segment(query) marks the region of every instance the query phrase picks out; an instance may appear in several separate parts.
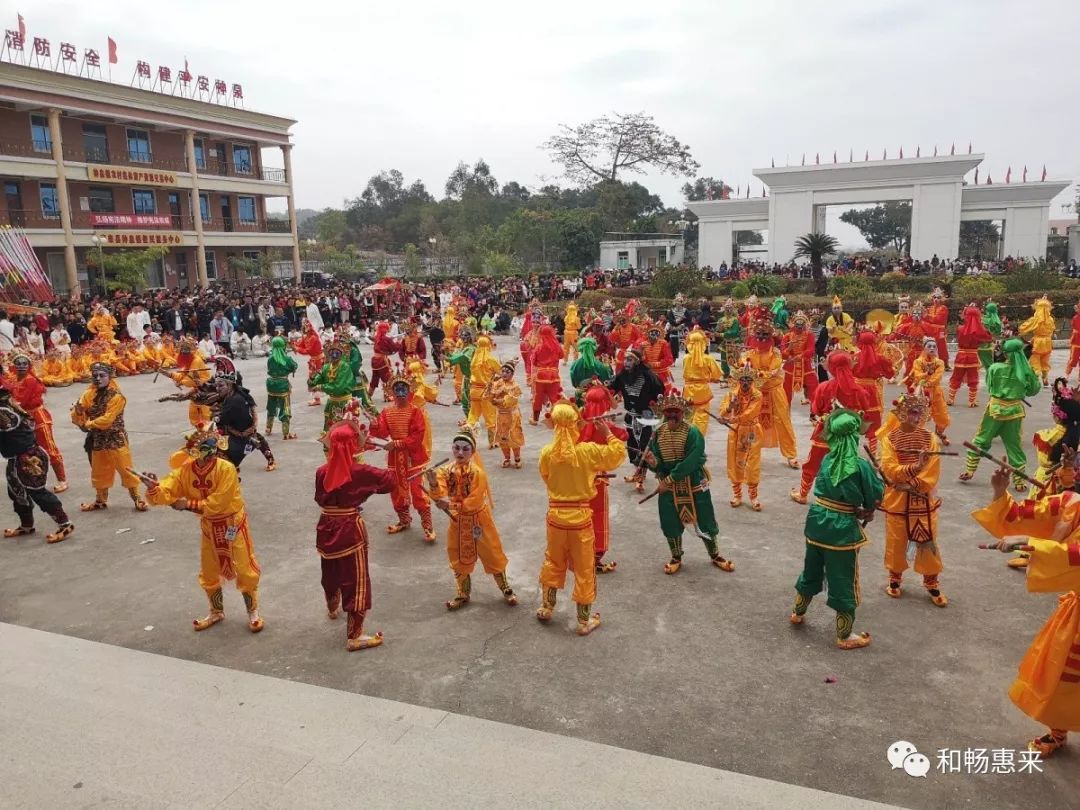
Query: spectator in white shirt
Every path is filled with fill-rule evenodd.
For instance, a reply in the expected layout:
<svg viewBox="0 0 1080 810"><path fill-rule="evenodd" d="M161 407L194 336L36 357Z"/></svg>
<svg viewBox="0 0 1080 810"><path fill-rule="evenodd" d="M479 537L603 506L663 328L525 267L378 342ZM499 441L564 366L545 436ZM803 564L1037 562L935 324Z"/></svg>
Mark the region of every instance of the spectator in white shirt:
<svg viewBox="0 0 1080 810"><path fill-rule="evenodd" d="M197 347L199 352L205 360L208 360L216 354L216 346L214 342L210 340L210 337L207 333L199 342Z"/></svg>
<svg viewBox="0 0 1080 810"><path fill-rule="evenodd" d="M0 352L10 352L15 346L16 337L14 323L9 319L6 310L0 310Z"/></svg>
<svg viewBox="0 0 1080 810"><path fill-rule="evenodd" d="M253 357L263 357L268 356L270 345L270 338L264 331L251 339L251 349Z"/></svg>
<svg viewBox="0 0 1080 810"><path fill-rule="evenodd" d="M143 327L150 324L150 318L149 313L144 310L141 304L135 304L126 319L126 328L128 336L133 340L140 341L143 335Z"/></svg>
<svg viewBox="0 0 1080 810"><path fill-rule="evenodd" d="M67 357L71 355L70 336L62 323L57 323L52 330L50 334L50 339L52 347L63 357Z"/></svg>
<svg viewBox="0 0 1080 810"><path fill-rule="evenodd" d="M252 342L241 328L233 331L230 341L230 347L234 355L242 359L246 360L251 350Z"/></svg>

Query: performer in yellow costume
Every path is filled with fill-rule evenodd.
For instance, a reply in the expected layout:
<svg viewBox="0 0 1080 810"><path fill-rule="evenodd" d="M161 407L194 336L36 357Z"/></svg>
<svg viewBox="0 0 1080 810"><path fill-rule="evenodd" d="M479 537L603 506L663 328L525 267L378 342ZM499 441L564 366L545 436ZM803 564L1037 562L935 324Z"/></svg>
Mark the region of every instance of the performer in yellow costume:
<svg viewBox="0 0 1080 810"><path fill-rule="evenodd" d="M687 334L686 341L687 354L684 360L683 374L684 380L683 396L691 403L693 410L689 421L703 436L707 435L710 423L709 408L714 395L710 384L719 383L724 378L718 362L708 353L708 338L696 325L693 330Z"/></svg>
<svg viewBox="0 0 1080 810"><path fill-rule="evenodd" d="M40 378L43 384L49 387L63 387L70 386L74 381L74 375L69 368L67 360L58 351L54 349L48 351L42 363L41 374Z"/></svg>
<svg viewBox="0 0 1080 810"><path fill-rule="evenodd" d="M826 327L830 340L836 343L843 350L851 352L855 350L854 342L854 320L851 315L843 311L842 301L839 296L834 296L831 308L831 313L826 320Z"/></svg>
<svg viewBox="0 0 1080 810"><path fill-rule="evenodd" d="M196 344L188 338L182 338L179 344L179 353L177 359L177 370L173 372L163 372L180 388L195 390L211 380L212 374L206 363L196 349ZM209 407L197 404L193 399L189 404L189 421L193 427L208 424L211 420L211 412Z"/></svg>
<svg viewBox="0 0 1080 810"><path fill-rule="evenodd" d="M762 401L760 416L761 432L761 446L765 448L779 447L782 455L792 469L799 469L798 454L795 436L790 416L790 404L783 387L784 370L781 355L775 345L775 337L770 315L752 323L753 334L748 343L749 348L740 361L741 366L748 364L758 375Z"/></svg>
<svg viewBox="0 0 1080 810"><path fill-rule="evenodd" d="M476 444L472 432L466 428L454 437L452 444L453 464L425 472L434 504L450 516L447 538L447 551L450 567L455 577L457 595L446 603L446 608L452 611L463 607L471 599L471 575L478 558L487 574L492 575L507 604L513 606L518 602L505 574L508 564L492 514L493 500L486 474L475 458Z"/></svg>
<svg viewBox="0 0 1080 810"><path fill-rule="evenodd" d="M152 475L143 473L140 477L147 486L147 498L155 505L167 505L179 511L190 511L200 516L201 533L199 582L209 599L210 611L205 618L193 620L193 628L197 631L205 630L224 619L223 597L221 580L235 580L243 596L248 613L248 628L253 633L261 632L265 623L259 612L258 588L261 573L255 555L237 471L234 465L223 457L224 443L218 433L197 430L187 435L186 458L177 453L169 463L180 463L160 482Z"/></svg>
<svg viewBox="0 0 1080 810"><path fill-rule="evenodd" d="M423 445L429 456L432 450L433 442L431 419L426 407L427 403L437 403L438 389L426 382L426 365L418 359L413 359L408 362L407 370L416 384L410 402L423 413L425 428Z"/></svg>
<svg viewBox="0 0 1080 810"><path fill-rule="evenodd" d="M727 437L727 474L732 487L731 507L738 507L742 502L742 484L747 484L751 506L754 511L761 511L762 507L757 493L760 481L761 431L759 420L763 395L753 385L757 375L750 366L745 366L731 372L737 384L725 397L720 406L720 415L730 427Z"/></svg>
<svg viewBox="0 0 1080 810"><path fill-rule="evenodd" d="M929 403L929 411L934 421L937 435L946 447L950 443L945 432L951 421L942 386L945 369L945 364L938 356L938 349L936 339L928 336L924 341L922 354L914 361L912 378L915 387L921 387Z"/></svg>
<svg viewBox="0 0 1080 810"><path fill-rule="evenodd" d="M117 326L117 321L108 311L105 307L99 304L95 310L93 315L86 325L87 330L93 335L95 339L102 339L111 343L115 340L115 333Z"/></svg>
<svg viewBox="0 0 1080 810"><path fill-rule="evenodd" d="M596 474L616 470L626 458L626 444L611 433L605 421L594 422L598 443L579 443L578 411L571 403L559 402L551 410L551 420L554 430L554 439L540 451L539 470L548 492L547 545L539 578L542 594L542 603L536 614L541 623L549 621L553 615L558 590L564 587L567 569L573 570L575 584L572 598L577 605L577 634L586 636L601 624L599 614L593 614L591 609L596 597L596 583L592 502L596 494Z"/></svg>
<svg viewBox="0 0 1080 810"><path fill-rule="evenodd" d="M917 392L913 394L902 393L896 401L892 412L897 421L897 427L880 436L881 464L885 487L880 509L886 514L885 566L889 579L885 594L893 598L900 598L903 573L909 566L909 557L913 558L914 571L923 576L923 585L935 606L946 607L949 601L939 590L939 577L943 567L938 539L938 513L942 502L936 493L940 475L940 443L937 436L925 429L931 405L926 397Z"/></svg>
<svg viewBox="0 0 1080 810"><path fill-rule="evenodd" d="M519 403L523 392L513 379L519 358L515 357L502 365L499 377L493 382L491 390L491 401L496 410L496 440L503 454L502 467L507 468L512 466L516 469L522 469L521 451L524 441Z"/></svg>
<svg viewBox="0 0 1080 810"><path fill-rule="evenodd" d="M471 428L475 428L482 417L488 435L489 449L494 449L495 445L496 412L491 400L491 386L500 369L500 362L490 353L493 346L491 338L486 335L480 335L476 341L476 347L470 365L469 412L465 423Z"/></svg>
<svg viewBox="0 0 1080 810"><path fill-rule="evenodd" d="M1034 720L1048 727L1046 734L1029 741L1028 749L1039 751L1044 759L1066 744L1068 731L1080 731L1080 566L1080 497L1074 491L1052 496L1038 502L1027 500L1018 503L1007 494L1010 472L1001 468L992 475L993 502L971 516L998 540L997 548L1006 552L1015 550L1016 542L1004 539L1029 535L1025 548L1030 554L1027 572L1027 588L1031 593L1060 593L1056 608L1032 643L1020 664L1018 676L1009 690L1009 697L1018 708Z"/></svg>
<svg viewBox="0 0 1080 810"><path fill-rule="evenodd" d="M147 511L148 507L138 491L139 479L131 472L132 462L124 421L125 398L113 378L113 369L105 363L95 363L91 369L92 383L73 408L72 419L74 424L89 435L88 443L91 465L91 481L96 493L95 501L79 505L84 512L106 509L109 491L118 473L123 486L128 490L137 511Z"/></svg>
<svg viewBox="0 0 1080 810"><path fill-rule="evenodd" d="M581 320L578 314L577 304L570 302L567 306L564 321L564 363L569 362L572 351L575 360L578 355L577 342L581 327Z"/></svg>
<svg viewBox="0 0 1080 810"><path fill-rule="evenodd" d="M1041 377L1043 386L1049 386L1050 358L1052 350L1052 342L1056 329L1056 323L1052 313L1052 304L1045 295L1033 303L1034 314L1018 326L1018 331L1021 336L1029 336L1032 340L1032 350L1029 362L1032 370Z"/></svg>

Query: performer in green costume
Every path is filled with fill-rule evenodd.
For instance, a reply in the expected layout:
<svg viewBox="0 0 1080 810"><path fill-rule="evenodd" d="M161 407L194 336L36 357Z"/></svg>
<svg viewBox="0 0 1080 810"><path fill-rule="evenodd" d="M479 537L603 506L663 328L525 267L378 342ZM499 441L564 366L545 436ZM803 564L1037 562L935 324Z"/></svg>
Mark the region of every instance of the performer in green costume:
<svg viewBox="0 0 1080 810"><path fill-rule="evenodd" d="M771 308L774 327L779 330L787 330L790 314L786 306L786 300L784 296L778 296L774 301Z"/></svg>
<svg viewBox="0 0 1080 810"><path fill-rule="evenodd" d="M665 421L655 429L649 447L643 455L643 462L658 477L659 511L660 524L671 551L671 560L663 567L666 574L674 574L681 568L683 555L682 538L685 526L690 526L702 539L713 564L724 571L734 571L734 563L719 555L717 541L718 529L709 490L709 475L706 469L705 439L698 429L684 419L691 407L690 403L674 389L670 394L660 397L658 403Z"/></svg>
<svg viewBox="0 0 1080 810"><path fill-rule="evenodd" d="M464 413L467 419L470 411L469 381L471 376L471 362L476 350L475 343L475 333L470 326L462 326L459 330L459 339L462 343L462 347L449 356L448 361L452 366L460 367L464 381L460 401Z"/></svg>
<svg viewBox="0 0 1080 810"><path fill-rule="evenodd" d="M348 405L352 398L355 387L355 380L351 366L345 358L348 347L339 336L330 344L326 351L328 360L323 366L308 382L309 389L317 389L327 394L328 400L324 408L324 433L344 417Z"/></svg>
<svg viewBox="0 0 1080 810"><path fill-rule="evenodd" d="M348 344L348 362L353 374L354 384L352 395L359 400L362 408L369 417L374 418L378 416L379 410L375 405L369 394L369 380L366 374L362 369L362 357L359 346L348 331L348 327L343 325L339 329L338 335L343 344Z"/></svg>
<svg viewBox="0 0 1080 810"><path fill-rule="evenodd" d="M842 649L855 649L867 646L871 642L869 633L852 634L855 610L860 600L858 565L858 550L869 542L860 522L872 519L875 507L884 494L884 485L869 462L859 457L859 440L865 424L856 411L837 409L827 415L823 435L830 449L822 461L814 486L815 503L808 510L804 531L806 542L804 568L795 585L796 597L790 620L794 624L802 624L812 598L821 592L826 582L828 591L827 605L836 611L836 645Z"/></svg>
<svg viewBox="0 0 1080 810"><path fill-rule="evenodd" d="M1018 338L1010 338L1002 345L1005 361L993 363L986 372L986 383L990 398L978 430L971 443L988 453L995 437L1001 437L1009 464L1021 470L1026 467L1027 457L1022 445L1024 409L1024 398L1038 394L1042 387L1039 378L1031 368L1024 353L1024 343ZM960 476L961 481L971 481L982 457L968 450L964 472ZM1013 476L1014 489L1018 492L1026 491L1027 486L1021 477Z"/></svg>
<svg viewBox="0 0 1080 810"><path fill-rule="evenodd" d="M743 346L743 332L733 300L729 298L723 305L722 314L717 323L716 328L720 341L720 364L725 380L731 376L731 368L729 362L737 362L742 352Z"/></svg>
<svg viewBox="0 0 1080 810"><path fill-rule="evenodd" d="M297 437L290 432L291 414L291 384L288 377L296 372L298 365L296 360L286 354L286 340L279 335L271 339L271 349L267 361L267 377L266 381L267 405L266 436L272 435L275 417L281 420L283 440L293 439Z"/></svg>
<svg viewBox="0 0 1080 810"><path fill-rule="evenodd" d="M982 321L983 325L993 338L995 342L1000 339L1002 331L1002 324L999 314L997 304L991 301L987 301L983 308ZM978 355L984 370L988 370L993 361L994 347L994 341L980 346L978 350Z"/></svg>
<svg viewBox="0 0 1080 810"><path fill-rule="evenodd" d="M613 377L612 369L596 357L597 344L594 338L586 336L579 339L577 343L579 357L575 359L571 365L570 378L576 393L576 400L579 407L583 406L585 389L583 387L595 377L605 384Z"/></svg>

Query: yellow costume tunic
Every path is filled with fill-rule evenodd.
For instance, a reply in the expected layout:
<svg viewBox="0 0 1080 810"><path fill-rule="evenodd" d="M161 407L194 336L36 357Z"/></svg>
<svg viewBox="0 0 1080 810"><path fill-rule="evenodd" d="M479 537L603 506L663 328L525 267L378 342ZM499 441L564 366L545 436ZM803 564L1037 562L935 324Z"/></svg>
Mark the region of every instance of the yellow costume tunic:
<svg viewBox="0 0 1080 810"><path fill-rule="evenodd" d="M741 364L750 363L751 367L763 378L760 386L762 401L760 416L762 447L767 448L779 447L782 455L790 461L796 459L798 455L795 436L790 416L790 405L783 388L783 376L782 359L778 350L774 348L767 351L752 349L743 354Z"/></svg>
<svg viewBox="0 0 1080 810"><path fill-rule="evenodd" d="M938 452L942 445L934 434L921 428L906 430L899 426L880 438L881 464L886 482L881 508L886 514L885 554L884 563L893 580L898 582L903 572L909 567L908 550L914 548L914 571L924 576L936 577L943 569L938 542L938 514L941 502L937 495L937 487L940 476L940 456L931 456L921 471L913 471L922 450Z"/></svg>
<svg viewBox="0 0 1080 810"><path fill-rule="evenodd" d="M423 445L430 459L433 442L431 419L426 407L427 403L433 403L437 401L438 390L426 382L425 376L426 368L423 363L417 360L411 360L408 366L408 371L416 383L410 403L423 414L425 429Z"/></svg>
<svg viewBox="0 0 1080 810"><path fill-rule="evenodd" d="M524 441L519 404L522 392L518 384L512 378L509 382L499 377L493 382L491 390L491 401L496 410L496 426L495 433L496 441L503 452L504 460L510 460L512 450L516 458L520 459L520 449L524 446Z"/></svg>
<svg viewBox="0 0 1080 810"><path fill-rule="evenodd" d="M100 308L90 319L87 323L87 330L94 335L94 339L103 339L110 342L115 341L115 332L117 325L117 321L113 316Z"/></svg>
<svg viewBox="0 0 1080 810"><path fill-rule="evenodd" d="M578 355L577 342L581 326L581 320L578 313L576 304L571 303L567 305L564 321L564 359L569 362L572 351L575 359Z"/></svg>
<svg viewBox="0 0 1080 810"><path fill-rule="evenodd" d="M626 458L626 444L612 434L605 445L590 443L575 444L577 429L556 427L556 440L542 448L539 459L539 472L548 490L547 547L539 578L542 589L557 589L564 588L568 567L574 572L575 584L572 599L579 605L591 605L596 599L596 582L593 527L591 503L596 494L595 478L598 473L616 470ZM572 431L573 437L569 442L561 440L559 434L561 430ZM569 406L557 405L556 409Z"/></svg>
<svg viewBox="0 0 1080 810"><path fill-rule="evenodd" d="M66 361L56 353L49 353L42 363L42 370L40 378L44 385L52 387L62 387L71 385L74 381L74 376L70 370Z"/></svg>
<svg viewBox="0 0 1080 810"><path fill-rule="evenodd" d="M187 369L179 368L169 376L182 387L194 390L211 379L212 374L203 358L196 352L191 355L193 359ZM211 416L211 408L192 401L189 404L189 422L194 427L210 424Z"/></svg>
<svg viewBox="0 0 1080 810"><path fill-rule="evenodd" d="M255 556L236 468L228 460L212 457L204 461L190 460L171 472L154 487L147 487L147 500L154 505L170 505L181 497L188 500L188 510L200 515L201 538L199 583L208 596L212 609L222 611L221 579L236 580L238 590L242 591L248 611L258 608L257 592L261 571Z"/></svg>
<svg viewBox="0 0 1080 810"><path fill-rule="evenodd" d="M1033 304L1034 314L1018 326L1019 335L1032 335L1032 352L1029 362L1033 371L1041 375L1044 385L1047 383L1050 369L1050 357L1052 350L1052 341L1056 328L1056 323L1052 313L1052 303L1044 297L1038 300Z"/></svg>
<svg viewBox="0 0 1080 810"><path fill-rule="evenodd" d="M126 400L113 379L109 383L103 390L94 384L86 390L72 411L72 420L75 425L91 433L91 482L96 491L98 503L106 503L108 490L112 487L118 472L123 486L136 498L140 479L128 471L133 465L124 423L124 412Z"/></svg>
<svg viewBox="0 0 1080 810"><path fill-rule="evenodd" d="M931 357L924 352L914 361L912 373L913 384L921 387L930 404L930 410L938 435L943 435L950 424L951 420L942 387L942 381L945 369L943 361L937 357Z"/></svg>
<svg viewBox="0 0 1080 810"><path fill-rule="evenodd" d="M720 366L714 358L707 353L707 338L702 331L696 329L687 334L686 340L687 355L684 360L683 374L684 380L683 396L691 402L693 409L689 421L703 436L707 435L710 422L709 407L714 395L710 384L720 382L723 376Z"/></svg>
<svg viewBox="0 0 1080 810"><path fill-rule="evenodd" d="M762 393L755 388L745 393L740 390L732 390L723 398L719 414L737 429L727 431L727 475L733 485L749 484L751 499L756 501L756 488L760 481L761 431L759 421L762 404Z"/></svg>
<svg viewBox="0 0 1080 810"><path fill-rule="evenodd" d="M826 320L826 326L830 339L837 342L840 348L846 351L852 352L856 349L853 342L854 330L854 320L848 313L843 312L839 320L831 313Z"/></svg>
<svg viewBox="0 0 1080 810"><path fill-rule="evenodd" d="M482 417L488 432L489 444L493 448L496 423L495 406L491 403L489 385L499 372L502 364L491 355L492 341L487 336L481 335L476 342L476 348L470 366L469 412L466 422L471 427L475 427Z"/></svg>
<svg viewBox="0 0 1080 810"><path fill-rule="evenodd" d="M457 463L436 469L436 483L431 493L433 499L449 499L451 516L447 536L447 550L450 567L458 579L470 575L478 558L487 574L497 574L504 571L508 564L492 514L493 501L485 471L472 459L465 463Z"/></svg>
<svg viewBox="0 0 1080 810"><path fill-rule="evenodd" d="M1080 593L1080 496L1068 492L1035 501L1015 502L1007 493L971 516L996 538L1031 536L1029 543L1033 548L1027 570L1027 589L1031 592L1055 592L1061 594L1057 607L1032 643L1020 664L1018 676L1009 690L1009 697L1025 714L1053 729L1080 731Z"/></svg>

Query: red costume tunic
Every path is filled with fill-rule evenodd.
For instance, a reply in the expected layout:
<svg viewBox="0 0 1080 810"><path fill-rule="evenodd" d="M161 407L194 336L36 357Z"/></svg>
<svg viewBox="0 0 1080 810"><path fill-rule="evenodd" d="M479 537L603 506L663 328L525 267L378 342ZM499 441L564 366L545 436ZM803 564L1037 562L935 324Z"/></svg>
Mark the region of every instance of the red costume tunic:
<svg viewBox="0 0 1080 810"><path fill-rule="evenodd" d="M642 346L643 362L655 374L666 387L674 382L670 369L674 365L674 361L669 342L661 337L654 341L648 341Z"/></svg>
<svg viewBox="0 0 1080 810"><path fill-rule="evenodd" d="M596 494L590 503L592 514L592 522L594 533L594 549L596 564L601 566L603 557L610 547L610 535L608 495L609 479L598 476L595 478ZM592 385L586 393L582 415L585 419L611 412L614 408L614 399L609 389L602 385ZM597 429L594 422L586 422L580 432L578 441L606 445L606 441L601 441L596 437ZM625 442L628 437L627 431L608 422L610 432Z"/></svg>
<svg viewBox="0 0 1080 810"><path fill-rule="evenodd" d="M423 338L418 334L407 334L400 340L400 347L398 353L402 362L407 364L410 359L418 359L422 361L426 360L426 347Z"/></svg>
<svg viewBox="0 0 1080 810"><path fill-rule="evenodd" d="M924 321L932 327L928 335L934 337L937 346L938 354L947 367L949 363L949 356L946 339L949 311L947 306L942 303L933 303L925 310Z"/></svg>
<svg viewBox="0 0 1080 810"><path fill-rule="evenodd" d="M312 328L307 327L301 338L294 343L294 348L298 353L307 356L308 374L308 379L316 375L321 369L325 362L322 344L318 335Z"/></svg>
<svg viewBox="0 0 1080 810"><path fill-rule="evenodd" d="M617 350L610 336L603 327L603 322L596 320L589 331L589 335L596 341L596 357L600 359L609 358L613 361L616 355Z"/></svg>
<svg viewBox="0 0 1080 810"><path fill-rule="evenodd" d="M814 333L810 329L797 330L792 328L785 333L781 340L780 350L784 363L784 389L789 402L794 402L794 391L802 391L805 399L811 400L818 385L815 358L815 347L816 341Z"/></svg>
<svg viewBox="0 0 1080 810"><path fill-rule="evenodd" d="M923 342L926 337L936 337L936 328L932 325L927 324L925 319L913 318L897 327L893 334L901 344L905 360L905 374L903 382L908 387L909 393L914 387L912 376L915 360L921 355L923 348Z"/></svg>
<svg viewBox="0 0 1080 810"><path fill-rule="evenodd" d="M369 385L369 397L379 386L388 383L391 375L389 356L401 352L401 344L388 336L390 325L385 322L380 322L376 327L371 364L372 370L372 375Z"/></svg>
<svg viewBox="0 0 1080 810"><path fill-rule="evenodd" d="M624 360L626 351L631 347L641 342L643 337L642 333L637 326L627 322L623 322L613 326L610 332L610 337L612 342L617 349L616 364L621 367Z"/></svg>
<svg viewBox="0 0 1080 810"><path fill-rule="evenodd" d="M853 372L856 382L864 387L870 394L873 403L866 409L864 415L870 427L867 433L867 439L872 449L876 449L877 443L876 433L882 424L883 404L883 380L892 378L896 372L891 360L878 352L879 335L870 331L863 331L856 337L859 349L853 368Z"/></svg>
<svg viewBox="0 0 1080 810"><path fill-rule="evenodd" d="M541 409L545 402L553 404L562 398L563 393L559 370L559 366L563 358L563 350L550 324L540 327L538 334L540 341L533 353L533 380L532 417L534 421L538 420Z"/></svg>
<svg viewBox="0 0 1080 810"><path fill-rule="evenodd" d="M63 457L54 439L52 428L52 415L44 406L44 398L46 387L30 370L21 380L17 375L10 375L5 378L4 385L10 390L15 401L32 419L37 442L47 454L58 481L66 481L66 474Z"/></svg>
<svg viewBox="0 0 1080 810"><path fill-rule="evenodd" d="M1066 368L1065 376L1068 377L1071 373L1073 369L1080 365L1080 311L1071 320L1070 353Z"/></svg>
<svg viewBox="0 0 1080 810"><path fill-rule="evenodd" d="M969 406L974 407L977 401L977 393L981 363L977 352L980 346L992 342L993 338L982 322L982 314L978 307L968 305L963 312L964 322L957 330L958 350L953 362L953 372L949 382L949 404L953 401L959 388L966 382L969 389Z"/></svg>
<svg viewBox="0 0 1080 810"><path fill-rule="evenodd" d="M403 407L393 404L383 409L376 420L370 424L370 435L381 438L388 438L403 445L388 449L388 468L395 473L395 486L391 498L401 525L407 526L411 523L410 506L416 507L426 531L431 525L430 503L422 485L422 475L408 481L409 476L420 470L430 460L424 445L425 425L423 411L410 404Z"/></svg>

